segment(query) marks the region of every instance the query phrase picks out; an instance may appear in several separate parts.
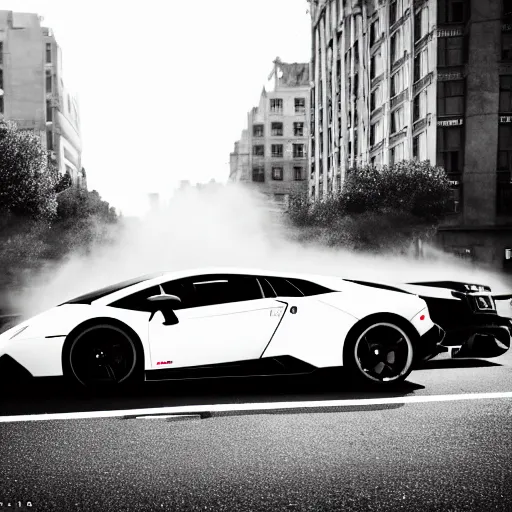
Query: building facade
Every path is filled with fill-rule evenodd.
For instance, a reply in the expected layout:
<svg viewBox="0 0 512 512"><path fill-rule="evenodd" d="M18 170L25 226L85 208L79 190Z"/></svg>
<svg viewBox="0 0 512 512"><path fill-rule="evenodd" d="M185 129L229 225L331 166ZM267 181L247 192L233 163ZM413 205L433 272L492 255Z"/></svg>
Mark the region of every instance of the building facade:
<svg viewBox="0 0 512 512"><path fill-rule="evenodd" d="M269 79L274 78L274 89L267 92L264 87L261 95L259 105L249 112L247 129L243 130L241 139L235 143L235 150L230 156L230 181L245 184L266 195L279 210L285 208L290 195L307 191L309 128L309 104L310 92L309 65L298 63L288 64L275 59L274 68Z"/></svg>
<svg viewBox="0 0 512 512"><path fill-rule="evenodd" d="M41 18L37 14L0 11L0 116L17 123L20 129L35 131L40 137L45 148L51 152L51 158L57 166L61 174L69 174L75 186L86 188L86 179L81 160L82 145L81 141L79 112L77 99L67 90L64 84L62 70L62 54L51 29L41 26Z"/></svg>
<svg viewBox="0 0 512 512"><path fill-rule="evenodd" d="M311 0L312 34L311 74L313 78L312 98L311 153L309 192L313 199L320 199L328 193L340 191L347 169L358 164L390 164L405 159L427 160L446 169L452 187L451 214L447 216L438 233L439 243L447 250L502 268L508 268L507 251L512 245L512 0Z"/></svg>

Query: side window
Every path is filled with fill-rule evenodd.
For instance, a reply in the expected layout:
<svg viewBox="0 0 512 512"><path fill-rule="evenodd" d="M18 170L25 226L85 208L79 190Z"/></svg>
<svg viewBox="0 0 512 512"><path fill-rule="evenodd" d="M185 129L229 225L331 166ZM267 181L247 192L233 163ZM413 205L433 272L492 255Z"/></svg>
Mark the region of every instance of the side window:
<svg viewBox="0 0 512 512"><path fill-rule="evenodd" d="M262 288L263 293L266 298L275 298L276 294L274 290L268 281L268 280L262 277L258 277L258 281L260 285Z"/></svg>
<svg viewBox="0 0 512 512"><path fill-rule="evenodd" d="M267 277L266 279L272 287L275 292L276 296L291 297L301 297L305 295L293 284L288 280L283 278L273 277Z"/></svg>
<svg viewBox="0 0 512 512"><path fill-rule="evenodd" d="M288 279L289 282L295 286L306 296L310 296L328 293L334 291L319 284L304 280L300 279Z"/></svg>
<svg viewBox="0 0 512 512"><path fill-rule="evenodd" d="M195 292L191 284L188 279L182 279L178 280L172 281L166 283L162 283L162 288L166 294L175 295L181 299L181 303L179 303L174 306L174 310L188 309L196 306L196 302Z"/></svg>
<svg viewBox="0 0 512 512"><path fill-rule="evenodd" d="M221 275L209 275L205 276L199 276L187 280L190 284L193 290L194 302L195 307L214 305L260 299L263 298L262 290L256 278L247 276Z"/></svg>
<svg viewBox="0 0 512 512"><path fill-rule="evenodd" d="M151 311L150 303L146 299L151 296L160 294L160 290L158 286L154 286L138 292L136 292L128 296L118 300L110 304L109 306L119 308L138 311L149 312Z"/></svg>

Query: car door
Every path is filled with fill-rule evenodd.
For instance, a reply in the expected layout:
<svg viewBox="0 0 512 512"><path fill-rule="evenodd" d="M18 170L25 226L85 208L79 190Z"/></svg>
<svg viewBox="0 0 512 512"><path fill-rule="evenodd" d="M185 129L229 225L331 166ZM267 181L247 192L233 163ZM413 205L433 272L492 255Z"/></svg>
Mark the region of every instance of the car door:
<svg viewBox="0 0 512 512"><path fill-rule="evenodd" d="M179 368L191 366L211 365L260 358L271 339L286 311L287 303L264 295L263 290L257 278L252 276L230 275L203 275L162 284L163 292L181 297L182 303L174 311L179 322L173 325L164 325L162 313L157 313L149 324L149 338L152 368Z"/></svg>

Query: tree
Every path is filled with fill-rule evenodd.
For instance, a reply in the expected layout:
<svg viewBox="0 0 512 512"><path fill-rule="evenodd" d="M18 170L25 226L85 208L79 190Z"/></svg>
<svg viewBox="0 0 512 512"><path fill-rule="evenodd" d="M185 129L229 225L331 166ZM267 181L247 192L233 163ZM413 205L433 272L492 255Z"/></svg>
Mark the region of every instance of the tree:
<svg viewBox="0 0 512 512"><path fill-rule="evenodd" d="M0 120L0 215L5 219L13 216L41 220L49 220L56 214L57 204L55 189L59 179L58 172L49 162L48 155L37 136L33 133L19 129L15 123L8 121Z"/></svg>
<svg viewBox="0 0 512 512"><path fill-rule="evenodd" d="M377 251L398 248L404 251L414 240L430 238L434 233L439 221L447 211L450 197L449 183L443 168L431 166L428 162L404 161L391 166L376 167L368 165L351 169L347 173L342 191L312 204L305 195L294 196L290 202L289 217L293 225L303 228L302 238L315 238L328 245L341 245L354 249Z"/></svg>
<svg viewBox="0 0 512 512"><path fill-rule="evenodd" d="M116 210L103 200L98 192L70 187L58 194L58 204L56 216L47 237L50 243L49 250L46 256L50 259L58 259L63 257L71 251L90 251L94 244L108 242L110 234L110 227L118 221Z"/></svg>

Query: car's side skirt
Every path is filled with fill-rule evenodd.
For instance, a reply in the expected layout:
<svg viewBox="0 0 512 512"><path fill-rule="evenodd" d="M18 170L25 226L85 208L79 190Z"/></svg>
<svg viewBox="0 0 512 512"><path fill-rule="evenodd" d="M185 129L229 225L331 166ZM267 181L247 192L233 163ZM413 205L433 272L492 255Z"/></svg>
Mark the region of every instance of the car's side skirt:
<svg viewBox="0 0 512 512"><path fill-rule="evenodd" d="M227 377L238 377L305 374L313 372L318 369L314 366L291 356L280 356L278 357L272 357L210 365L206 365L182 368L149 370L145 371L145 381L194 379Z"/></svg>

